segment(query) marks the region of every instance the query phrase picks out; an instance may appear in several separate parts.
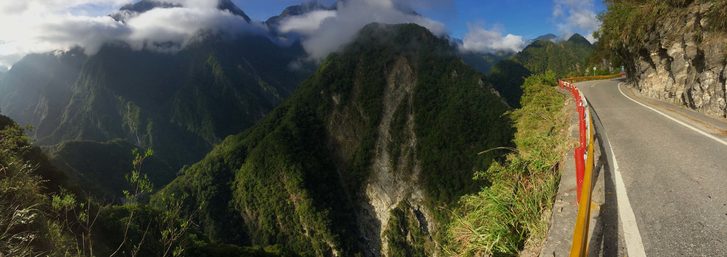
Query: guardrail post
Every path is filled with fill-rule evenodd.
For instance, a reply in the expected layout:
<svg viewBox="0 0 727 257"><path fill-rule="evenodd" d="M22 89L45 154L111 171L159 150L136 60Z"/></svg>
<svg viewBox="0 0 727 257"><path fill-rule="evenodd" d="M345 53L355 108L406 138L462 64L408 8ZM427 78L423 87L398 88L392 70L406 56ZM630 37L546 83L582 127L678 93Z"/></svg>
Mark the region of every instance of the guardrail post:
<svg viewBox="0 0 727 257"><path fill-rule="evenodd" d="M577 200L580 199L583 180L584 175L585 163L584 157L586 146L586 133L585 112L585 108L580 100L580 97L578 97L577 106L579 125L579 145L577 153L575 157L576 159L576 164L577 192Z"/></svg>
<svg viewBox="0 0 727 257"><path fill-rule="evenodd" d="M582 187L584 177L585 169L585 162L583 158L584 154L585 151L583 147L577 147L575 150L574 155L576 167L577 198L576 201L580 203Z"/></svg>
<svg viewBox="0 0 727 257"><path fill-rule="evenodd" d="M582 104L577 106L578 115L579 123L579 137L580 147L585 148L586 146L586 135L585 108ZM583 103L581 101L577 101L581 103Z"/></svg>

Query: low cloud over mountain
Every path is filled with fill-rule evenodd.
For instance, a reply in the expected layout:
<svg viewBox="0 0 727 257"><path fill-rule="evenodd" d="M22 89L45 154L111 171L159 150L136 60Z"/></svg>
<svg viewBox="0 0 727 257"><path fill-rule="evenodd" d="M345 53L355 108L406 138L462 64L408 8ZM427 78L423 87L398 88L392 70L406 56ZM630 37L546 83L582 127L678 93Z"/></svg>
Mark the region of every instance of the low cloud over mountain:
<svg viewBox="0 0 727 257"><path fill-rule="evenodd" d="M428 4L436 4L435 1L387 0L351 0L347 1L339 1L335 10L316 10L297 16L288 17L280 23L280 32L295 32L303 35L303 45L312 58L321 58L337 50L342 46L352 41L357 32L366 25L373 22L390 24L413 23L423 26L436 35L442 35L446 32L443 24L434 20L419 15L412 10L416 7Z"/></svg>
<svg viewBox="0 0 727 257"><path fill-rule="evenodd" d="M504 52L517 52L521 50L525 47L526 43L522 36L510 34L503 35L503 34L499 29L495 28L488 30L484 26L472 24L468 24L468 32L460 46L460 50L468 52L487 53L491 53L503 51Z"/></svg>
<svg viewBox="0 0 727 257"><path fill-rule="evenodd" d="M95 54L103 44L110 42L126 42L135 49L145 48L175 51L193 41L200 30L233 34L244 33L264 33L265 29L262 25L248 23L245 16L238 15L226 9L220 8L219 0L167 0L169 8L156 8L129 16L123 22L105 14L92 14L93 10L105 9L100 7L117 9L131 1L125 0L83 0L61 1L30 0L28 1L1 1L0 6L0 43L0 65L11 65L28 53L68 49L77 46L82 46L87 54Z"/></svg>

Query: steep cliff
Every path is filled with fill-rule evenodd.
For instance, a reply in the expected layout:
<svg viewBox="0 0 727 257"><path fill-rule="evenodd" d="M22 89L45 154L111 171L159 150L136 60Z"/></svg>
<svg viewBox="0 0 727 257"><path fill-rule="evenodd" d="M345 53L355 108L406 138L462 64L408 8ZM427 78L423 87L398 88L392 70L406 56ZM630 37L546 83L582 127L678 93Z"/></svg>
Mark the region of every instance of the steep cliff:
<svg viewBox="0 0 727 257"><path fill-rule="evenodd" d="M647 1L643 4L636 1L621 1L610 4L609 9L604 18L604 24L599 34L602 41L622 59L629 79L632 83L643 95L685 106L707 114L719 117L727 117L727 97L726 93L727 63L727 34L723 25L727 4L723 1L703 1Z"/></svg>
<svg viewBox="0 0 727 257"><path fill-rule="evenodd" d="M476 191L482 184L471 179L474 170L486 167L497 155L493 153L477 155L480 150L511 144L512 130L509 119L503 115L508 109L483 76L466 66L446 40L438 38L418 25L388 25L372 24L362 30L355 42L325 60L315 74L301 85L297 92L247 132L227 138L200 162L183 170L182 175L153 197L153 203L163 206L166 198L185 197L190 212L199 213L199 221L210 240L249 245L280 245L303 256L432 256L438 252L439 239L448 218L451 205L463 194Z"/></svg>

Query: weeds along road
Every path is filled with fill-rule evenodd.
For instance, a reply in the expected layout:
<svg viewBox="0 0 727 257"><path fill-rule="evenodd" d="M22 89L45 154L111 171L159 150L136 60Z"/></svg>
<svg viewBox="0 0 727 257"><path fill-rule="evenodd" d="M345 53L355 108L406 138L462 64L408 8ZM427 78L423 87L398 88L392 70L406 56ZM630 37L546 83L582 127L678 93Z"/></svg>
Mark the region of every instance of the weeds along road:
<svg viewBox="0 0 727 257"><path fill-rule="evenodd" d="M618 208L617 219L606 220L604 232L619 231L618 226L622 226L623 237L630 256L637 256L644 252L646 256L727 256L727 146L724 138L708 137L703 130L690 128L633 101L645 102L637 98L629 99L619 89L618 80L604 80L578 83L579 87L588 99L599 116L606 134L610 145L608 160L611 180L606 182L606 197L617 199L616 204L607 204L602 208Z"/></svg>

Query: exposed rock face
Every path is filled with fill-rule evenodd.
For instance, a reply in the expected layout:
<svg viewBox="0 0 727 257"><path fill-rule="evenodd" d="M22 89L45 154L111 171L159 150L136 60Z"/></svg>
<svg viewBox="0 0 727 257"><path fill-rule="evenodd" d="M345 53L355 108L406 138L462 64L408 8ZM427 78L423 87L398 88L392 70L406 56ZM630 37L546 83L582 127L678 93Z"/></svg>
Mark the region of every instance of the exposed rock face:
<svg viewBox="0 0 727 257"><path fill-rule="evenodd" d="M727 117L727 108L725 82L727 75L727 48L725 44L727 40L727 33L707 31L709 21L703 16L713 4L692 4L684 14L657 25L649 32L648 40L636 50L625 55L633 58L626 61L628 75L634 82L637 89L646 96L682 105L713 116L722 117Z"/></svg>
<svg viewBox="0 0 727 257"><path fill-rule="evenodd" d="M424 193L420 185L419 177L421 170L415 153L416 145L416 135L414 131L414 115L410 112L404 113L406 119L404 131L399 131L406 139L401 145L391 146L398 143L393 141L391 127L397 111L403 106L403 110L411 110L414 88L416 84L416 77L411 67L406 59L400 58L395 64L388 76L384 94L384 112L379 127L379 137L377 141L370 179L366 189L367 202L365 206L371 205L379 226L369 227L363 230L370 237L374 236L381 241L371 244L376 246L380 245L380 255L376 252L376 256L388 256L389 248L388 241L385 232L389 229L397 229L399 228L388 228L391 214L403 201L412 205L418 210L426 210L422 213L430 213L427 209L423 207ZM399 158L393 157L391 149L395 147L401 149ZM419 227L426 227L433 220L430 218L420 221Z"/></svg>
<svg viewBox="0 0 727 257"><path fill-rule="evenodd" d="M389 256L391 239L387 231L405 229L398 224L391 224L391 216L397 212L415 216L413 229L424 231L425 239L431 242L430 234L436 228L430 209L424 204L425 192L421 185L421 167L416 156L416 148L415 117L412 107L417 80L415 72L409 60L400 56L387 72L382 101L382 115L377 128L378 135L374 149L370 174L365 186L363 197L359 197L358 209L356 214L362 239L362 248L367 249L366 256ZM352 108L342 108L342 110L334 113L333 118L328 125L340 157L349 156L353 153L347 146L359 144L354 127L362 125L346 117L351 115ZM337 108L343 104L337 94L331 97ZM346 157L342 162L351 162ZM408 244L416 244L409 239ZM401 140L393 140L394 136Z"/></svg>

